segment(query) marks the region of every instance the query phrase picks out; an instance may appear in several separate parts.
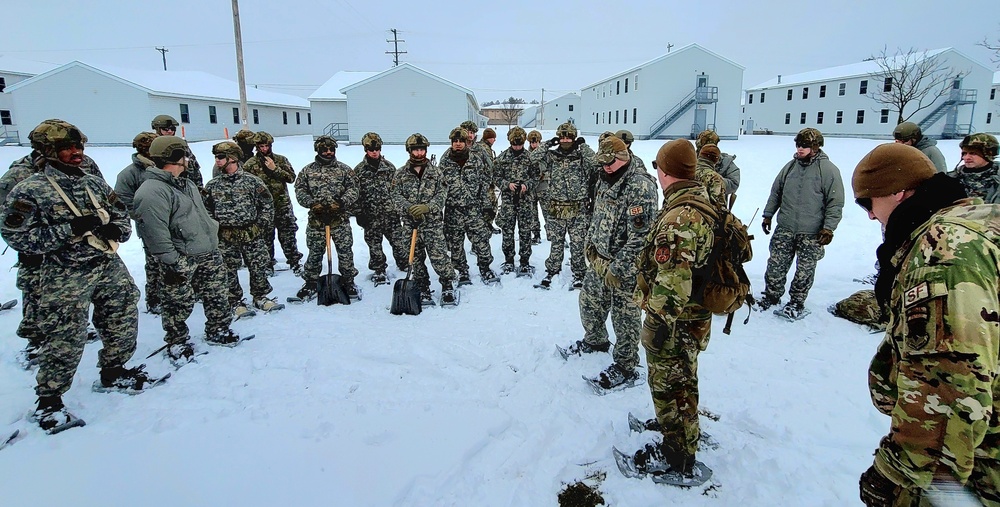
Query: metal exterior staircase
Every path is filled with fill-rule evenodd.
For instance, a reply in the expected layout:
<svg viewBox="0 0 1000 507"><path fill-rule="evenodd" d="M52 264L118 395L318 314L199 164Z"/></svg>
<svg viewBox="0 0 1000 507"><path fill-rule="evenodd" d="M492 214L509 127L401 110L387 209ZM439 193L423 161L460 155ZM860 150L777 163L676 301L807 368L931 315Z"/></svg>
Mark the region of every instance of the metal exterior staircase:
<svg viewBox="0 0 1000 507"><path fill-rule="evenodd" d="M947 139L959 137L971 133L971 125L967 124L959 125L957 122L957 110L959 106L972 104L976 104L977 94L977 90L973 89L953 89L947 98L918 123L922 131L926 132L929 131L929 127L946 115L948 115L942 134L943 138Z"/></svg>
<svg viewBox="0 0 1000 507"><path fill-rule="evenodd" d="M654 123L649 132L649 138L653 138L661 133L679 119L696 104L713 104L718 102L718 87L712 86L702 86L697 88L688 94L662 117Z"/></svg>
<svg viewBox="0 0 1000 507"><path fill-rule="evenodd" d="M349 140L348 123L329 123L324 130L324 134L333 138L338 141L345 141Z"/></svg>
<svg viewBox="0 0 1000 507"><path fill-rule="evenodd" d="M16 130L9 130L4 126L0 126L0 146L11 144L19 144L19 132Z"/></svg>

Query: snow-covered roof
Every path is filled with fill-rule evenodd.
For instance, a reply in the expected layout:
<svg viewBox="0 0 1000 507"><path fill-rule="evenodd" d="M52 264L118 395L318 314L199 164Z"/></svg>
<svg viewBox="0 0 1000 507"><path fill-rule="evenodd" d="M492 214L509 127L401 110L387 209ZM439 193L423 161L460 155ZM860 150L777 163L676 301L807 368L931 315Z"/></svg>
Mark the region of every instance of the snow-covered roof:
<svg viewBox="0 0 1000 507"><path fill-rule="evenodd" d="M994 73L993 78L993 84L997 85L1000 84L1000 71L998 71Z"/></svg>
<svg viewBox="0 0 1000 507"><path fill-rule="evenodd" d="M78 67L87 69L123 83L136 87L154 95L199 99L215 99L240 102L238 83L202 71L150 71L121 68L103 65L97 66L74 61L11 86L6 90L11 91L71 68ZM246 89L248 103L286 107L309 108L308 101L299 97L251 88Z"/></svg>
<svg viewBox="0 0 1000 507"><path fill-rule="evenodd" d="M459 90L474 98L474 93L469 89L447 80L413 65L405 62L384 71L380 72L361 81L359 81L340 89L343 94L350 90L399 71L406 69L414 71L427 77Z"/></svg>
<svg viewBox="0 0 1000 507"><path fill-rule="evenodd" d="M340 71L335 74L308 97L309 100L332 101L346 101L348 97L340 90L346 87L367 79L379 73L377 72L353 71Z"/></svg>
<svg viewBox="0 0 1000 507"><path fill-rule="evenodd" d="M481 110L498 110L521 109L525 109L535 104L530 104L516 103L512 104L508 103L502 103L500 104L494 104L489 106L485 106L481 107Z"/></svg>
<svg viewBox="0 0 1000 507"><path fill-rule="evenodd" d="M779 84L778 77L769 80L747 89L749 91L780 86L784 87L816 82L828 81L840 78L849 78L869 75L880 72L881 68L874 59L860 62L796 74L788 75L781 75ZM941 48L943 49L930 50L921 54L915 61L919 61L936 56L944 52L954 50L950 48Z"/></svg>
<svg viewBox="0 0 1000 507"><path fill-rule="evenodd" d="M691 49L698 49L745 71L745 67L733 61L707 49L695 43L693 43L681 47L676 50L660 56L640 64L629 69L615 74L583 87L583 89L595 87L600 84L624 75L632 73L640 69L654 64Z"/></svg>
<svg viewBox="0 0 1000 507"><path fill-rule="evenodd" d="M0 72L30 76L38 75L58 67L58 65L49 63L26 60L0 55Z"/></svg>

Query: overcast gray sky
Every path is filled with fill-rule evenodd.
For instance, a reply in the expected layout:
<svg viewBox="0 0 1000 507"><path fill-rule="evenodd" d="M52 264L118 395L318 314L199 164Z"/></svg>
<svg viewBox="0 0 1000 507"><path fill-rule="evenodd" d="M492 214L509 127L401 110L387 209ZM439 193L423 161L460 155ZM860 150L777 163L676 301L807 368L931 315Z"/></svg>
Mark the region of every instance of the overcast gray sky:
<svg viewBox="0 0 1000 507"><path fill-rule="evenodd" d="M464 2L328 0L239 0L247 84L305 96L339 70L380 71L392 67L390 27L399 29L404 60L473 90L479 102L511 96L538 99L544 87L548 98L572 91L666 53L668 43L676 48L694 42L745 67L744 87L755 85L772 77L856 62L888 46L920 49L952 47L993 68L995 55L975 43L1000 38L1000 17L996 0L966 0L954 3L932 0L882 1L692 1L688 2L468 0ZM74 60L153 70L162 68L161 54L153 48L166 46L169 70L204 70L236 81L231 0L124 1L120 0L3 0L4 27L0 55L59 64Z"/></svg>

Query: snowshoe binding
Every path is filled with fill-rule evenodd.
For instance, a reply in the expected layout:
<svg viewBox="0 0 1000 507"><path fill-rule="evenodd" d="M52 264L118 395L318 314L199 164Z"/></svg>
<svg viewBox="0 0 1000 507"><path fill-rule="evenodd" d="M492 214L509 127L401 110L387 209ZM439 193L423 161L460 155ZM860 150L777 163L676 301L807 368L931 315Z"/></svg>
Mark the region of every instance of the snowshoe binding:
<svg viewBox="0 0 1000 507"><path fill-rule="evenodd" d="M487 270L481 271L481 280L483 284L489 286L496 285L500 283L500 279L494 271L490 269L485 269Z"/></svg>
<svg viewBox="0 0 1000 507"><path fill-rule="evenodd" d="M158 386L167 380L171 376L170 372L161 377L152 377L143 369L146 365L142 364L134 368L126 368L119 366L108 368L103 368L100 373L100 378L93 383L92 390L99 393L119 392L131 395L136 395L150 388Z"/></svg>
<svg viewBox="0 0 1000 507"><path fill-rule="evenodd" d="M773 310L774 315L785 319L792 322L800 320L810 314L810 310L804 308L803 303L790 302L780 309Z"/></svg>
<svg viewBox="0 0 1000 507"><path fill-rule="evenodd" d="M457 286L460 287L473 285L469 273L463 273L459 275Z"/></svg>
<svg viewBox="0 0 1000 507"><path fill-rule="evenodd" d="M373 273L370 279L371 279L374 287L377 287L383 285L389 285L389 279L384 271L378 271Z"/></svg>
<svg viewBox="0 0 1000 507"><path fill-rule="evenodd" d="M206 335L205 342L210 345L232 347L234 347L245 341L252 339L256 335L249 335L242 337L230 329L209 335Z"/></svg>
<svg viewBox="0 0 1000 507"><path fill-rule="evenodd" d="M506 275L515 272L516 268L512 260L509 260L500 265L500 271L501 275Z"/></svg>
<svg viewBox="0 0 1000 507"><path fill-rule="evenodd" d="M581 356L585 354L600 352L608 352L610 349L610 342L600 345L591 345L581 340L577 340L576 342L564 348L558 345L556 345L557 350L564 360L568 360L569 356L574 355Z"/></svg>
<svg viewBox="0 0 1000 507"><path fill-rule="evenodd" d="M613 364L596 376L592 377L583 376L583 378L590 386L597 395L602 396L609 393L626 389L638 385L641 380L641 376L635 369L629 370L624 368L615 363Z"/></svg>
<svg viewBox="0 0 1000 507"><path fill-rule="evenodd" d="M294 304L302 304L311 301L317 297L316 283L310 283L306 282L300 289L295 296L287 297L286 302Z"/></svg>
<svg viewBox="0 0 1000 507"><path fill-rule="evenodd" d="M550 290L553 278L557 274L549 272L539 283L534 285L535 288L546 290Z"/></svg>
<svg viewBox="0 0 1000 507"><path fill-rule="evenodd" d="M285 305L277 303L276 300L271 298L262 297L260 298L255 298L253 304L255 308L260 310L265 313L269 313L279 311L285 308Z"/></svg>
<svg viewBox="0 0 1000 507"><path fill-rule="evenodd" d="M256 312L248 307L245 301L241 301L233 308L233 320L236 321L242 319L248 319L256 316Z"/></svg>
<svg viewBox="0 0 1000 507"><path fill-rule="evenodd" d="M440 304L442 307L449 306L457 306L460 301L460 293L452 287L450 283L442 283L442 290Z"/></svg>
<svg viewBox="0 0 1000 507"><path fill-rule="evenodd" d="M528 264L521 264L517 271L516 276L518 278L533 278L535 271L535 267Z"/></svg>
<svg viewBox="0 0 1000 507"><path fill-rule="evenodd" d="M38 406L31 418L48 434L53 435L72 428L85 426L85 421L77 417L66 409L62 401L60 396L52 396L50 397L40 397L38 401Z"/></svg>

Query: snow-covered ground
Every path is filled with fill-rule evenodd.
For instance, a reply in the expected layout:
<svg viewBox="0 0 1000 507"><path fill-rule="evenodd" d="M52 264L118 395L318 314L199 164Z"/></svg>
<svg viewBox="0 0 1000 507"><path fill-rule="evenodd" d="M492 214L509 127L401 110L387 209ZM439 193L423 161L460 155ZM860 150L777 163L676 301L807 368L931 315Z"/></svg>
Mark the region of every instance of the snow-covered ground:
<svg viewBox="0 0 1000 507"><path fill-rule="evenodd" d="M13 357L25 342L15 336L20 309L0 313L0 434L21 430L23 438L0 453L2 505L149 506L205 505L388 506L552 506L564 485L588 477L605 477L598 487L610 505L781 505L838 506L856 504L858 479L890 421L871 406L867 391L867 364L881 336L826 313L827 306L863 287L852 280L871 273L880 230L851 199L850 176L858 160L881 141L831 138L824 149L841 170L848 196L843 220L821 263L807 304L813 315L792 324L768 314L739 312L731 336L722 334L723 319L717 317L709 349L700 356L701 406L721 416L718 422L703 418L701 427L720 442L719 448L698 454L722 485L708 495L620 476L610 447L631 451L654 438L654 433L630 434L626 414L652 417L652 403L645 385L602 397L594 396L580 376L595 374L611 363L608 354L562 361L553 347L582 338L576 292L567 291L568 267L549 293L532 288L532 281L505 276L502 287L466 286L459 308L429 308L417 317L389 315L391 286L373 288L366 282L368 254L360 228L355 229L354 251L365 299L349 306L291 305L281 312L234 323L236 331L258 336L234 349L218 348L175 373L165 385L137 396L92 393L98 344L88 345L72 389L63 397L69 409L87 421L87 426L50 437L25 419L34 408L34 375L19 368ZM752 226L755 255L747 270L759 293L769 248L758 224L774 176L795 150L790 137L746 136L720 144L723 151L737 154L743 177L735 212ZM145 362L154 374L173 369L163 358L141 359L163 344L159 318L140 312L139 344L133 363ZM278 138L274 150L289 157L297 171L313 158L310 137ZM129 163L130 148L88 148L110 181ZM140 288L144 285L143 254L135 236L119 250ZM279 300L295 293L302 282L286 270L271 280ZM0 300L18 298L14 270L0 271ZM637 141L632 148L650 166L662 141ZM207 180L211 173L211 142L193 144ZM337 158L353 166L364 156L360 146L341 146ZM1 166L27 153L28 148L0 147ZM386 146L382 153L399 166L407 159L402 146ZM958 161L957 140L938 144L951 164ZM534 249L532 263L541 267L549 249L545 241ZM204 317L198 306L191 319L193 332L200 332ZM501 263L500 236L493 236L494 269ZM304 210L298 208L300 248L304 250ZM496 149L506 149L505 129L500 128ZM2 260L10 267L16 259L9 251ZM429 151L440 156L446 146L436 144Z"/></svg>

